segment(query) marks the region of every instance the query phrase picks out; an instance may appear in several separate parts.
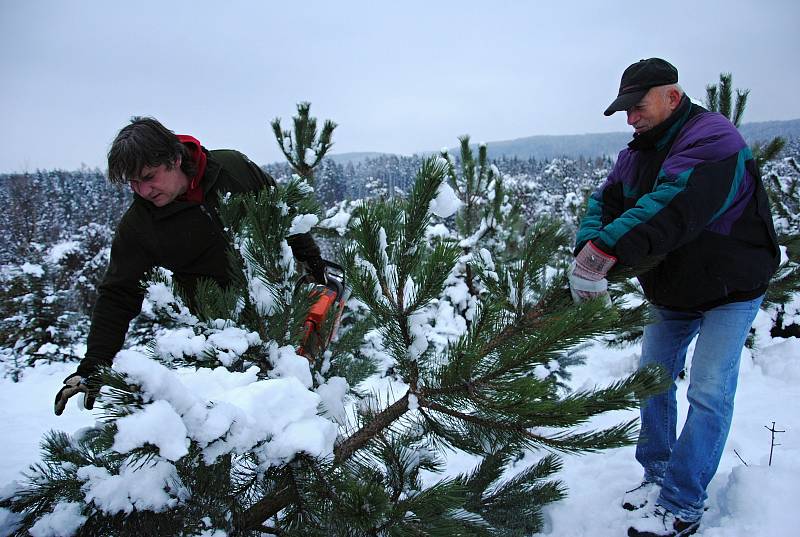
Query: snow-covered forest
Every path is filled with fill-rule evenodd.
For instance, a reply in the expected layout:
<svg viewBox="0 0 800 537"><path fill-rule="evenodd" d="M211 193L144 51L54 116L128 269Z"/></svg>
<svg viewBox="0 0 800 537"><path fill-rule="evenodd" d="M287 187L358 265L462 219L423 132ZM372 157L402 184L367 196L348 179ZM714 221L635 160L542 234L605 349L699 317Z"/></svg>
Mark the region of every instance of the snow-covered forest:
<svg viewBox="0 0 800 537"><path fill-rule="evenodd" d="M103 377L105 388L94 412L80 410L73 401L60 419L52 415L52 397L83 355L94 297L107 263L115 223L130 202L130 193L109 185L99 170L50 171L0 176L2 236L0 240L0 409L6 433L0 461L0 534L63 535L494 535L611 536L624 534L628 514L618 500L642 478L633 456L639 400L663 387L656 372L636 370L644 306L637 286L622 276L612 285L613 308L592 302L573 306L564 280L575 230L589 195L613 167L613 159L487 160L484 146L473 152L464 138L462 152L425 158L387 156L341 165L327 159L306 167L301 157L266 167L280 187L256 200L231 199L222 211L241 261L242 284L232 297L209 288L204 312L190 312L163 271L148 281L145 308L132 325L124 349ZM761 164L786 258L744 350L734 423L698 536L791 535L793 499L800 490L800 422L795 409L800 396L800 300L795 292L800 216L800 140L792 140ZM327 257L341 264L350 292L336 339L309 360L298 354L298 322L309 308L309 287L297 286L299 269L285 247L285 236L310 216ZM247 204L257 218L236 220L239 204ZM686 415L686 381L679 382L680 413ZM324 144L308 147L324 157Z"/></svg>

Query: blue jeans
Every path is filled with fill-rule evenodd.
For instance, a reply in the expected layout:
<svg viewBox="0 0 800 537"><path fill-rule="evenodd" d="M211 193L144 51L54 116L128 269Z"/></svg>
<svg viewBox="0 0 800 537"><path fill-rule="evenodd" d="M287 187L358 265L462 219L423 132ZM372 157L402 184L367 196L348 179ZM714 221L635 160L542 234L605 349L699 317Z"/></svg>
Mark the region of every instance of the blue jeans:
<svg viewBox="0 0 800 537"><path fill-rule="evenodd" d="M699 520L703 513L707 486L716 472L731 423L741 352L752 323L764 296L752 300L727 304L702 312L684 312L654 307L655 322L645 327L640 365L659 364L672 376L673 382L668 391L648 399L641 405L641 427L635 456L645 471L644 479L662 486L658 503L686 522ZM698 334L692 361L688 391L689 411L680 436L676 439L677 404L675 380L684 367L688 344Z"/></svg>

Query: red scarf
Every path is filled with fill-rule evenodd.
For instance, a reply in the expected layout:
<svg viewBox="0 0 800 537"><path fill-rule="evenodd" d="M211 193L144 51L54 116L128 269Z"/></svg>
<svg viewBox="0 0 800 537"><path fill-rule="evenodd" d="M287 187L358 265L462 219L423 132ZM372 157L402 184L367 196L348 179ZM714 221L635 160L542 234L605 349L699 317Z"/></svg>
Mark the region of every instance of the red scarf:
<svg viewBox="0 0 800 537"><path fill-rule="evenodd" d="M178 140L189 148L191 159L195 162L197 169L197 173L190 179L190 183L186 193L178 199L201 203L204 198L204 193L200 182L205 172L207 161L207 157L199 142L194 136L177 134Z"/></svg>

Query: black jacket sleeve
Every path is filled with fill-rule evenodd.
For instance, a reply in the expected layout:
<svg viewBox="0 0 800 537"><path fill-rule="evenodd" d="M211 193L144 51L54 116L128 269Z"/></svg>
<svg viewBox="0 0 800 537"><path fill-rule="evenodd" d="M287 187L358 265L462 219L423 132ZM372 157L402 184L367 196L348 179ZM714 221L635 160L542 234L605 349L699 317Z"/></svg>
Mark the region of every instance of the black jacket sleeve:
<svg viewBox="0 0 800 537"><path fill-rule="evenodd" d="M153 266L150 255L123 221L118 229L112 244L109 266L103 280L98 289L98 296L93 312L86 353L78 368L78 373L84 376L90 376L99 366L110 366L116 353L122 348L130 321L140 313L145 292L140 286L140 281Z"/></svg>

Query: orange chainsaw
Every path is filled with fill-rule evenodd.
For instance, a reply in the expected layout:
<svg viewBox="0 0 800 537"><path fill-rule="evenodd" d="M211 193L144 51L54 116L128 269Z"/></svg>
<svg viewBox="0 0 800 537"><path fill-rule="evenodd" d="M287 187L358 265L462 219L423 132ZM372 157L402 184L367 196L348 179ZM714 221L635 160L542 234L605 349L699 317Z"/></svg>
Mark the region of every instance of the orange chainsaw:
<svg viewBox="0 0 800 537"><path fill-rule="evenodd" d="M313 363L314 357L325 351L333 338L337 333L346 300L343 268L339 265L329 261L325 261L326 283L316 283L310 294L313 303L303 324L303 335L301 344L296 353L303 356ZM307 280L301 280L301 284Z"/></svg>

